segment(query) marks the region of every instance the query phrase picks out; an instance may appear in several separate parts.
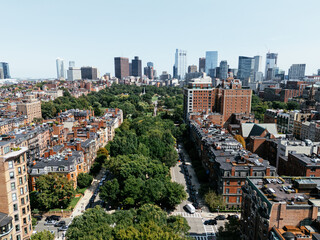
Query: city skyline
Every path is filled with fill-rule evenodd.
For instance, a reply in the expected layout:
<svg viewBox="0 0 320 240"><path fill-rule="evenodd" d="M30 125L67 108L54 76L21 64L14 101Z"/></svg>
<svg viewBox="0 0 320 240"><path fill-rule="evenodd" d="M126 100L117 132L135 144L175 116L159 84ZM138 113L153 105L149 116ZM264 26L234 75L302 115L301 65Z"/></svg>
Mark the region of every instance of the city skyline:
<svg viewBox="0 0 320 240"><path fill-rule="evenodd" d="M262 66L265 66L265 56L268 51L279 54L278 66L287 72L292 64L306 64L306 74L316 73L320 66L317 61L320 51L316 39L319 34L314 29L312 23L319 22L320 18L316 12L320 4L314 0L312 4L305 4L299 1L280 1L271 0L268 5L261 7L260 3L250 0L244 2L232 1L225 2L207 1L191 5L191 1L183 1L183 11L175 11L181 7L181 1L171 2L167 1L155 2L153 7L154 11L143 11L146 7L146 0L135 3L128 1L123 1L108 3L101 1L93 1L89 5L84 1L67 1L44 2L36 1L20 2L19 1L2 2L2 8L7 10L2 13L3 19L9 19L8 23L3 26L3 31L10 37L2 38L0 61L9 63L12 77L50 78L56 76L55 59L59 56L67 61L75 60L78 66L97 66L101 73L110 72L114 75L113 60L117 55L131 59L135 56L139 56L144 67L148 61L153 61L159 73L166 71L172 74L172 67L174 63L174 52L176 48L186 50L188 54L188 65L198 65L198 59L205 56L205 52L213 49L219 51L219 60L227 60L231 68L238 67L238 56L262 56ZM193 25L197 30L196 34L188 34L188 37L172 37L168 40L158 36L165 29L168 36L176 36L176 28L172 22L176 22L180 27L179 32L189 32ZM213 30L211 26L214 22L211 18L212 9L228 9L228 15L234 18L225 19L226 11L215 11L215 19L223 19L224 25L215 24ZM156 33L153 38L146 38L145 29L150 28ZM97 34L83 34L86 28ZM243 5L250 14L243 14ZM114 22L115 16L124 16L120 19ZM308 18L298 17L304 14L308 14ZM304 37L313 33L312 39ZM197 18L206 24L198 24ZM263 17L272 13L272 18ZM104 9L109 9L107 15ZM111 35L117 31L117 36ZM129 42L127 36L132 36ZM144 14L135 14L142 11ZM199 38L202 33L205 37ZM86 18L80 17L86 14ZM58 18L56 12L60 13ZM277 8L272 7L276 4Z"/></svg>

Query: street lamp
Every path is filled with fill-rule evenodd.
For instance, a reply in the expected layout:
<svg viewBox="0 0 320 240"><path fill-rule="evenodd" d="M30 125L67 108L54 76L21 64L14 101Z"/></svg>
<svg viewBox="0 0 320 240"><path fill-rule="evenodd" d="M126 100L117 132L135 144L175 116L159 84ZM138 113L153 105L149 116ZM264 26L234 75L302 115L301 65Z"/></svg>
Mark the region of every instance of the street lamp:
<svg viewBox="0 0 320 240"><path fill-rule="evenodd" d="M220 206L217 207L218 213L219 216L219 210Z"/></svg>

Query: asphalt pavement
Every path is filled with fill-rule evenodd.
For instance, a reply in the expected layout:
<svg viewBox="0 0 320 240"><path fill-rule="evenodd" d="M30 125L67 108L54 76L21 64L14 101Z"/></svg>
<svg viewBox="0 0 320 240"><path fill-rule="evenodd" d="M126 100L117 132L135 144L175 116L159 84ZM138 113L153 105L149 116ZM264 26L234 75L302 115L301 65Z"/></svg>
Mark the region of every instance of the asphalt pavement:
<svg viewBox="0 0 320 240"><path fill-rule="evenodd" d="M180 215L186 218L188 223L191 228L189 232L191 236L196 239L203 240L212 240L216 239L216 234L220 226L224 226L227 220L218 220L216 225L204 225L204 221L215 218L219 214L215 213L211 213L208 208L204 205L204 201L200 197L198 194L200 187L200 185L194 170L192 166L190 158L188 154L185 150L183 146L181 146L180 151L183 154L184 160L188 174L189 174L191 182L196 191L196 197L201 206L201 209L196 209L196 212L193 214L186 212L183 207L187 204L192 202L189 194L189 190L187 186L187 178L185 175L186 170L184 170L183 163L182 161L178 162L175 166L170 169L171 173L171 177L173 181L177 182L183 185L187 193L187 200L185 200L180 204L176 208L171 214L174 215Z"/></svg>

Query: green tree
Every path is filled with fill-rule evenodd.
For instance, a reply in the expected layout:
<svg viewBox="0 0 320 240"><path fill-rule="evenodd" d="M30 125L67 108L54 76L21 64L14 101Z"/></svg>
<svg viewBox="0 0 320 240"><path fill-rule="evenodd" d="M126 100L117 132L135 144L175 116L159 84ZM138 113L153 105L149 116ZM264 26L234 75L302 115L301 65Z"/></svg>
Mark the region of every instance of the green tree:
<svg viewBox="0 0 320 240"><path fill-rule="evenodd" d="M82 188L90 186L93 179L93 177L87 173L80 173L77 178L77 186L80 188Z"/></svg>
<svg viewBox="0 0 320 240"><path fill-rule="evenodd" d="M298 102L294 101L289 101L287 104L287 109L290 110L299 110L300 108L300 106Z"/></svg>
<svg viewBox="0 0 320 240"><path fill-rule="evenodd" d="M230 219L229 221L225 223L225 227L223 227L221 226L218 231L218 240L241 240L241 222L237 219Z"/></svg>
<svg viewBox="0 0 320 240"><path fill-rule="evenodd" d="M32 234L31 239L32 240L54 240L54 234L47 230L43 230L43 231L35 233L36 234Z"/></svg>
<svg viewBox="0 0 320 240"><path fill-rule="evenodd" d="M104 185L100 188L100 195L99 195L101 199L110 204L110 206L117 206L118 198L118 194L120 193L118 180L117 179L113 179L109 181L106 181Z"/></svg>
<svg viewBox="0 0 320 240"><path fill-rule="evenodd" d="M42 210L46 210L54 208L62 208L60 207L66 208L74 195L73 182L68 180L64 175L54 174L50 175L43 175L36 179L36 186L37 192L31 196L31 203L36 204L31 208L37 208Z"/></svg>
<svg viewBox="0 0 320 240"><path fill-rule="evenodd" d="M223 208L225 205L222 195L218 195L213 191L210 190L209 192L205 194L205 201L208 206L210 210L211 211L215 211L219 206L219 208Z"/></svg>

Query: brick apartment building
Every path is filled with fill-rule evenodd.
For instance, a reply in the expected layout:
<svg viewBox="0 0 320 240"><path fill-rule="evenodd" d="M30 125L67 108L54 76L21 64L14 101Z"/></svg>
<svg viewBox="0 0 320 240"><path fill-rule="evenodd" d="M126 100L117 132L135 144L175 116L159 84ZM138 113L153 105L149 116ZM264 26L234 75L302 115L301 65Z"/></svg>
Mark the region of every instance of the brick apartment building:
<svg viewBox="0 0 320 240"><path fill-rule="evenodd" d="M285 240L290 239L306 239L311 240L313 236L319 233L319 229L318 215L320 204L320 178L302 178L288 177L284 178L276 177L248 177L245 184L242 188L242 210L241 214L242 224L242 231L244 239L249 240L262 240L266 239L277 240L281 239Z"/></svg>
<svg viewBox="0 0 320 240"><path fill-rule="evenodd" d="M31 212L29 194L27 170L27 160L26 156L27 148L23 147L18 149L13 142L0 142L0 211L0 215L4 216L7 220L5 228L1 229L2 233L7 236L0 235L0 239L12 239L16 240L29 239L32 233L32 229Z"/></svg>
<svg viewBox="0 0 320 240"><path fill-rule="evenodd" d="M34 95L26 95L22 100L22 102L18 103L17 104L17 112L23 115L26 115L28 120L28 123L31 123L34 119L35 118L42 118L41 107L41 103L40 101L36 99Z"/></svg>
<svg viewBox="0 0 320 240"><path fill-rule="evenodd" d="M197 148L199 156L206 171L207 172L210 183L217 193L222 195L226 204L226 207L230 209L235 208L240 208L241 204L241 187L244 183L247 176L276 176L276 171L275 167L270 166L269 162L261 158L257 155L243 149L242 145L237 141L233 137L231 134L227 134L224 129L207 126L208 127L202 127L199 123L201 122L192 121L190 125L191 137Z"/></svg>
<svg viewBox="0 0 320 240"><path fill-rule="evenodd" d="M211 120L220 125L224 125L225 122L229 120L229 119L233 113L251 113L251 105L252 91L249 89L242 89L240 80L236 79L230 79L230 78L222 82L221 87L217 88L213 88L211 81L209 82L205 79L194 79L190 81L188 86L184 90L184 113L187 120L191 114L198 113L210 113Z"/></svg>

